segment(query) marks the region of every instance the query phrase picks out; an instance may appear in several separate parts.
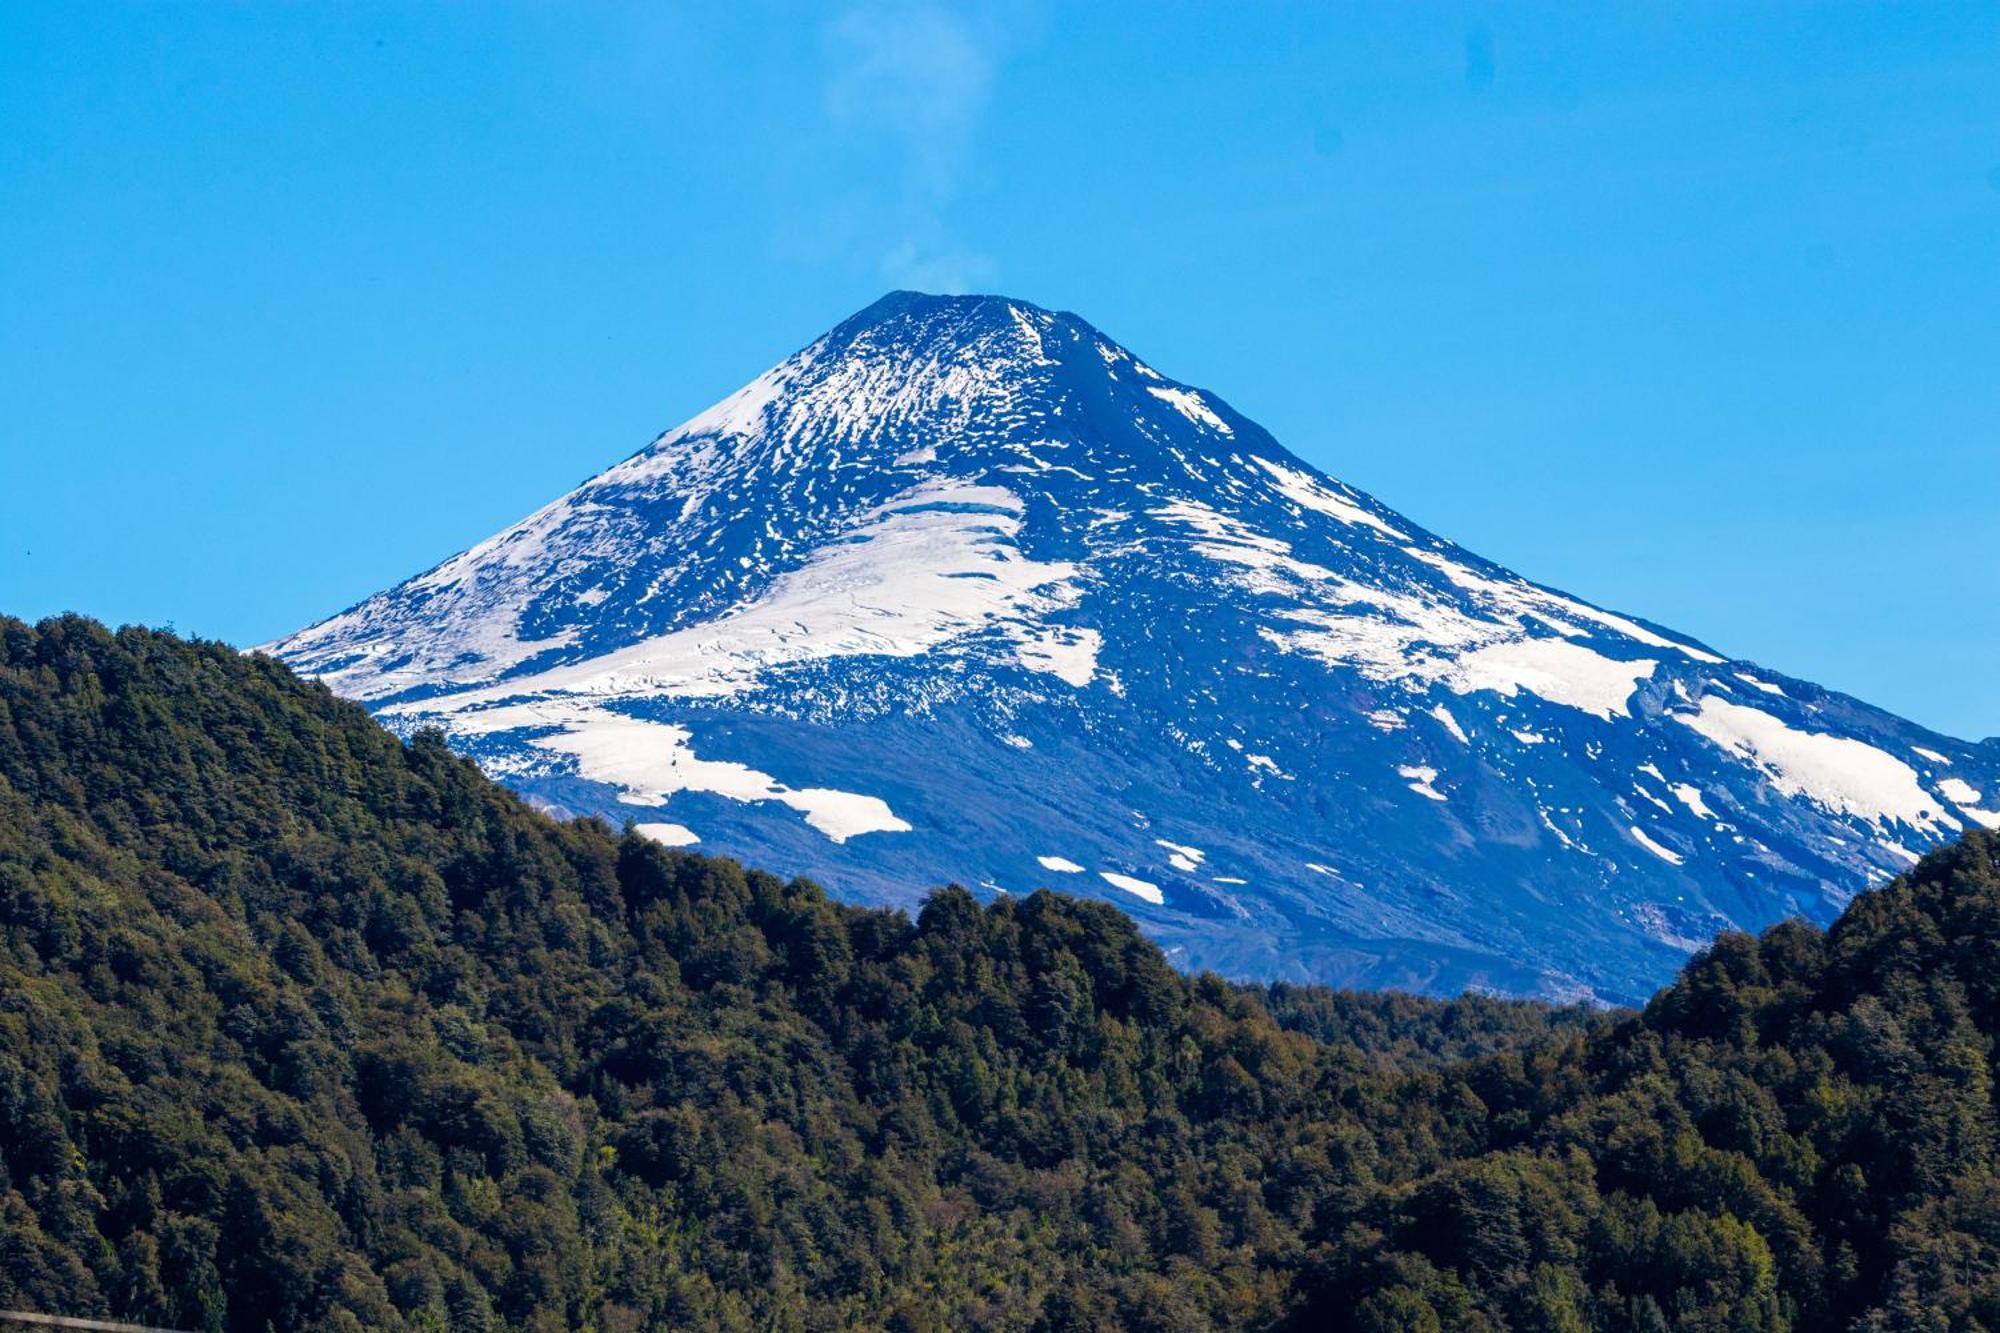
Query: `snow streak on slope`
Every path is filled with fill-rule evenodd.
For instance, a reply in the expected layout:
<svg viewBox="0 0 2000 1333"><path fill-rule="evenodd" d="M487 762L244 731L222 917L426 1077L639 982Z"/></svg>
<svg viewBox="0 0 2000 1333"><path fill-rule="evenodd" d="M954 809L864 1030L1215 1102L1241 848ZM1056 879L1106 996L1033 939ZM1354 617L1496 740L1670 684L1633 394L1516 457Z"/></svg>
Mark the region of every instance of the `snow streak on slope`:
<svg viewBox="0 0 2000 1333"><path fill-rule="evenodd" d="M1950 832L1958 831L1935 798L1921 786L1916 772L1906 762L1855 739L1794 729L1768 712L1715 697L1706 697L1695 712L1674 714L1674 718L1763 770L1774 788L1783 794L1807 798L1828 809L1866 819Z"/></svg>
<svg viewBox="0 0 2000 1333"><path fill-rule="evenodd" d="M1833 912L1851 893L1962 826L1999 820L2000 757L1520 578L1312 469L1214 394L1169 380L1077 318L994 297L941 298L895 293L625 461L461 556L271 647L402 730L437 725L497 775L548 807L632 820L646 836L817 875L853 898L906 904L947 878L990 892L1095 891L1133 912L1185 963L1249 975L1627 998L1644 993L1715 929Z"/></svg>
<svg viewBox="0 0 2000 1333"><path fill-rule="evenodd" d="M1018 660L1081 686L1095 674L1091 636L1052 647L1046 615L1075 603L1074 565L1026 560L1014 544L1021 502L1004 487L935 482L909 488L887 503L868 510L798 568L779 576L760 592L708 622L687 626L581 661L511 676L503 684L387 708L387 712L456 713L527 693L670 697L730 696L756 687L767 671L785 665L852 656L910 658L967 635L989 631L1012 647Z"/></svg>

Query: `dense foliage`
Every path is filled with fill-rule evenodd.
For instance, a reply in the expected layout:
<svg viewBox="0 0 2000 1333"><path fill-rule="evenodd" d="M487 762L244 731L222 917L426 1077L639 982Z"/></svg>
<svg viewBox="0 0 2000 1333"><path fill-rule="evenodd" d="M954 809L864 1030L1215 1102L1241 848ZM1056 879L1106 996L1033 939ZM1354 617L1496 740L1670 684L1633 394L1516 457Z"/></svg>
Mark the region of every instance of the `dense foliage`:
<svg viewBox="0 0 2000 1333"><path fill-rule="evenodd" d="M1446 1004L1180 977L1115 909L1045 894L983 906L958 889L935 894L917 918L833 905L818 889L530 811L430 736L406 747L323 689L226 647L70 620L0 623L0 1304L187 1328L794 1328L1923 1329L2000 1327L2000 1203L1990 1062L2000 1000L2000 838L1979 832L1855 905L1829 933L1798 923L1721 939L1641 1014L1600 1018L1478 999Z"/></svg>

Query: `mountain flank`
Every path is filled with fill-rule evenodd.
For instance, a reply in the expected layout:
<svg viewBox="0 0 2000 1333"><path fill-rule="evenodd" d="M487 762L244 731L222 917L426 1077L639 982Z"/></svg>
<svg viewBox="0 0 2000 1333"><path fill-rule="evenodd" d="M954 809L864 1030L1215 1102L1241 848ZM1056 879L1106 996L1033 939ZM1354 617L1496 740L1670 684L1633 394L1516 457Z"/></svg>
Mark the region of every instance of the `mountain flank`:
<svg viewBox="0 0 2000 1333"><path fill-rule="evenodd" d="M1721 929L1758 928L1794 914L1829 922L1850 897L1967 828L2000 826L2000 755L1518 576L1312 467L1215 394L1170 378L1078 317L1009 299L897 293L858 313L718 404L515 525L429 570L268 647L409 736L429 727L544 808L634 822L649 837L821 879L848 900L914 909L941 877L987 900L1049 888L1117 903L1183 967L1244 978L1640 1002Z"/></svg>

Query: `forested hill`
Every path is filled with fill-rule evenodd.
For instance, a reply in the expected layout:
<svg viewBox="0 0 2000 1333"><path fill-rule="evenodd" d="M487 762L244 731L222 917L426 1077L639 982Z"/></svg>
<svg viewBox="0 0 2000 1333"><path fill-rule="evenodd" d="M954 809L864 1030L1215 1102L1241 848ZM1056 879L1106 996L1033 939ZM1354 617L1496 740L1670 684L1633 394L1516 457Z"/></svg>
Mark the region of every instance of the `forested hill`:
<svg viewBox="0 0 2000 1333"><path fill-rule="evenodd" d="M195 1328L745 1328L1970 1329L2000 1327L2000 1201L1990 1063L2000 1000L2000 838L1979 832L1856 903L1828 933L1799 923L1721 940L1642 1013L1595 1020L1526 1006L1257 990L1177 974L1115 909L1045 894L983 906L957 889L936 894L917 918L834 905L816 888L532 812L430 736L405 746L322 688L222 646L68 620L0 623L0 1306Z"/></svg>

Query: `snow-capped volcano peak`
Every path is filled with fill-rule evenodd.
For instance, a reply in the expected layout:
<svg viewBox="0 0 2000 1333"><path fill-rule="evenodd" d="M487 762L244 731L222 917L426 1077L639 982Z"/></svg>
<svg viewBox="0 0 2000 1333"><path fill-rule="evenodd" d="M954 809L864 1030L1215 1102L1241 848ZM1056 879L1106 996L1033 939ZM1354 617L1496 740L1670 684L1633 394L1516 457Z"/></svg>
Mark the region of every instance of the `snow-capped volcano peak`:
<svg viewBox="0 0 2000 1333"><path fill-rule="evenodd" d="M1991 755L1527 581L1444 540L1301 461L1214 395L1164 376L1078 318L996 296L936 297L900 291L885 297L720 402L527 519L418 577L271 647L403 730L438 724L497 774L544 802L638 821L656 836L820 875L839 893L904 903L948 877L1008 893L1044 885L1101 892L1133 910L1189 961L1252 974L1620 996L1640 993L1717 926L1828 911L1917 848L2000 810Z"/></svg>

